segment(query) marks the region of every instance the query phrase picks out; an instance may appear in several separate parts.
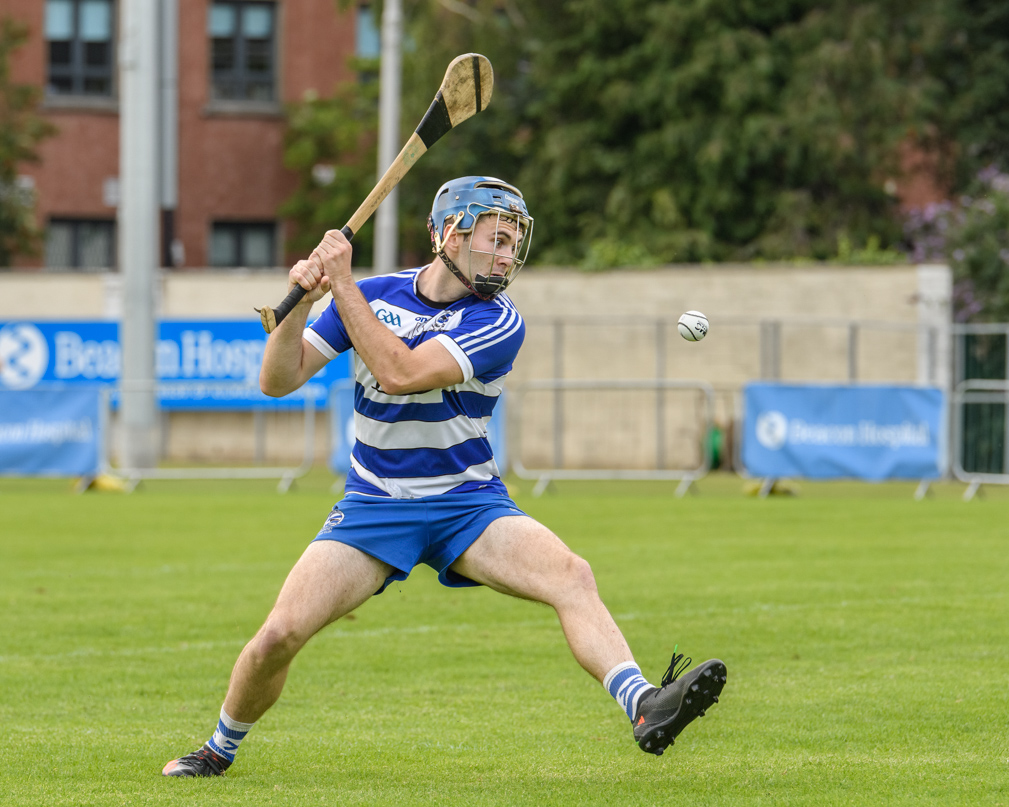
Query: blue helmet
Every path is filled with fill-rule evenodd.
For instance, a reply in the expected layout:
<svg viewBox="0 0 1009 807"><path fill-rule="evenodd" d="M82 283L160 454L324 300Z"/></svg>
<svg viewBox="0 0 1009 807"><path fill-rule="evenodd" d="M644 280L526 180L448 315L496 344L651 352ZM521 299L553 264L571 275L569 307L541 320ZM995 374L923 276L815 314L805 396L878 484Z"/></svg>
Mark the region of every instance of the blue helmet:
<svg viewBox="0 0 1009 807"><path fill-rule="evenodd" d="M429 222L432 232L440 238L445 236L445 222L451 217L454 221L461 212L462 217L454 229L460 232L470 232L475 225L476 218L486 212L499 211L532 221L521 193L517 188L496 178L480 176L468 176L452 180L444 184L435 195Z"/></svg>
<svg viewBox="0 0 1009 807"><path fill-rule="evenodd" d="M533 223L520 191L511 185L493 177L467 176L449 181L441 187L435 197L428 223L434 251L456 277L473 293L482 299L490 300L503 291L526 262L530 246ZM496 245L491 252L476 249L471 245L467 251L468 265L460 269L445 251L444 246L451 232L466 234L472 233L478 219L488 215L496 217L499 227L502 220L511 221L516 231L515 252L507 257L508 267L504 273L490 271L490 265L500 258ZM475 253L485 263L478 266L473 263Z"/></svg>

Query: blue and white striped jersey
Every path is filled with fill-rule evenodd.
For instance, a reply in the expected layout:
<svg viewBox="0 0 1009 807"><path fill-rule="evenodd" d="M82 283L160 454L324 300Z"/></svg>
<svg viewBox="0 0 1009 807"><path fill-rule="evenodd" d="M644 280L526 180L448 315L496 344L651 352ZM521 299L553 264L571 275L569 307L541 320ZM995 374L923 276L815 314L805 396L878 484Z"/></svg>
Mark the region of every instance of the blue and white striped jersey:
<svg viewBox="0 0 1009 807"><path fill-rule="evenodd" d="M465 381L452 387L408 395L389 395L382 391L371 372L355 354L355 441L345 491L371 495L410 498L480 490L506 492L485 430L524 337L524 322L511 300L503 294L489 302L470 295L443 308L432 307L418 296L416 282L423 267L365 279L357 284L377 318L412 348L432 338L446 347L461 367ZM330 360L352 347L334 302L304 331L304 338Z"/></svg>

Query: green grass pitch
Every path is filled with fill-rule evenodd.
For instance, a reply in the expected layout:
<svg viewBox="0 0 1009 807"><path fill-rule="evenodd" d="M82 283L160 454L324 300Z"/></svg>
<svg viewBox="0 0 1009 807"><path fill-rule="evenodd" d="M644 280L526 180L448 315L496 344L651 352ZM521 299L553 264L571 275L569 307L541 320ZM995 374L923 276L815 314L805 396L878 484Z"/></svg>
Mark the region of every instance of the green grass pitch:
<svg viewBox="0 0 1009 807"><path fill-rule="evenodd" d="M227 778L177 781L159 775L165 761L202 745L215 723L234 658L265 616L287 572L336 500L321 472L280 497L269 483L149 483L132 495L70 493L67 482L0 479L0 805L586 805L1009 805L1009 491L990 489L983 501L960 502L961 485L939 485L931 499L913 501L914 485L802 484L798 497L749 498L732 476L701 480L697 494L676 500L668 484L563 483L539 499L530 498L530 483L519 484L515 499L591 562L604 598L627 636L647 677L660 679L675 643L696 662L717 655L727 663L730 679L720 702L660 759L639 752L623 712L571 659L552 610L478 589L445 590L425 567L317 636L295 661L284 697L250 734Z"/></svg>

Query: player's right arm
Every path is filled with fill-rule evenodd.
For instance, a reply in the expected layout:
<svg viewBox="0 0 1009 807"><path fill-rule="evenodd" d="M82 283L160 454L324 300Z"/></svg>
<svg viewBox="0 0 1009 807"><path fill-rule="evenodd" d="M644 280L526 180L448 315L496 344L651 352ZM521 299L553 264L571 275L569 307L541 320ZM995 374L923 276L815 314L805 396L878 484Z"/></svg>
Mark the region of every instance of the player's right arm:
<svg viewBox="0 0 1009 807"><path fill-rule="evenodd" d="M314 262L300 260L289 272L289 290L298 284L307 290L306 294L290 313L269 336L264 353L260 376L260 386L263 393L272 397L282 397L299 388L317 373L330 360L302 337L312 305L330 291L329 278L325 276Z"/></svg>

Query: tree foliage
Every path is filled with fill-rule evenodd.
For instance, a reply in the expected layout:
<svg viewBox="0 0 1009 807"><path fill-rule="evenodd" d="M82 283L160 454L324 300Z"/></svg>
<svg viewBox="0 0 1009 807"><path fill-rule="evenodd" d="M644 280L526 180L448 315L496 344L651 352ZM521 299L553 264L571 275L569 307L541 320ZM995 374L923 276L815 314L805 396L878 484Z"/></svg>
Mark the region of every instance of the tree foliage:
<svg viewBox="0 0 1009 807"><path fill-rule="evenodd" d="M516 183L524 190L536 222L534 261L592 268L710 260L832 259L841 254L891 254L904 238L895 193L902 147L938 154L945 181L966 183L982 164L1005 161L1009 138L1009 7L975 0L758 0L430 0L405 0L406 26L412 46L404 52L403 140L425 110L450 58L470 50L486 54L495 66L495 92L490 108L445 136L404 180L401 195L403 244L412 253L427 246L423 225L434 190L446 179L463 174L490 174Z"/></svg>
<svg viewBox="0 0 1009 807"><path fill-rule="evenodd" d="M967 192L955 199L929 205L911 212L905 224L905 232L912 249L911 256L917 262L948 262L954 270L954 316L957 321L1009 321L1009 174L1000 172L996 166L990 165L979 172Z"/></svg>
<svg viewBox="0 0 1009 807"><path fill-rule="evenodd" d="M16 256L32 254L37 250L39 237L33 210L34 198L32 193L22 188L17 182L19 165L38 161L37 146L46 137L54 133L55 128L36 113L39 91L34 87L16 84L10 78L10 55L27 40L27 28L8 19L0 19L0 266L9 266Z"/></svg>
<svg viewBox="0 0 1009 807"><path fill-rule="evenodd" d="M283 163L299 176L298 190L280 207L279 213L294 222L295 230L288 244L290 249L309 251L317 244L326 230L342 227L368 194L375 180L378 83L374 80L343 84L329 99L311 95L289 109ZM370 254L372 244L370 227L355 237L355 248L361 254ZM362 74L374 71L375 64L356 63Z"/></svg>

